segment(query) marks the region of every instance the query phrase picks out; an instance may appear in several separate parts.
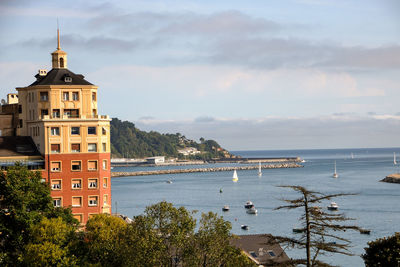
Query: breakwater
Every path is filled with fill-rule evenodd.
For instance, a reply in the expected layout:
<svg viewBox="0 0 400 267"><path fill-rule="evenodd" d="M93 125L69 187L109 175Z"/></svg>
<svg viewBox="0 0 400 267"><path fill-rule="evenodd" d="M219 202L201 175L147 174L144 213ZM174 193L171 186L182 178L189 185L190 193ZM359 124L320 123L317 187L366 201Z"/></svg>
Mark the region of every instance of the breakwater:
<svg viewBox="0 0 400 267"><path fill-rule="evenodd" d="M221 167L201 168L179 169L156 170L150 171L123 172L112 172L111 175L113 177L136 176L156 175L171 174L187 173L206 172L214 172L239 170L249 170L258 169L258 166L252 165L253 166L225 167ZM282 163L278 164L273 164L261 165L262 170L263 169L289 168L300 168L305 166L295 163Z"/></svg>
<svg viewBox="0 0 400 267"><path fill-rule="evenodd" d="M391 174L387 176L383 179L380 181L384 182L393 183L399 183L400 185L400 174L398 173L393 173L395 174Z"/></svg>

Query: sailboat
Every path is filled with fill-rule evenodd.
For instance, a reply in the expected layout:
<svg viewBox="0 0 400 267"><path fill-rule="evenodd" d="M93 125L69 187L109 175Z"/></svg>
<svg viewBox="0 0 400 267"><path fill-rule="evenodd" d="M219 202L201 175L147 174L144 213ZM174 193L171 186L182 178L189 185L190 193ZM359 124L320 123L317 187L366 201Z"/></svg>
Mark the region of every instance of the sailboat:
<svg viewBox="0 0 400 267"><path fill-rule="evenodd" d="M351 159L354 159L354 155L355 154L351 153Z"/></svg>
<svg viewBox="0 0 400 267"><path fill-rule="evenodd" d="M335 160L334 167L334 171L333 178L338 178L339 176L337 173L336 166L336 162Z"/></svg>
<svg viewBox="0 0 400 267"><path fill-rule="evenodd" d="M393 154L394 157L393 160L394 165L397 165L396 156L395 151Z"/></svg>
<svg viewBox="0 0 400 267"><path fill-rule="evenodd" d="M258 176L261 177L262 175L261 166L261 162L259 162L258 172Z"/></svg>
<svg viewBox="0 0 400 267"><path fill-rule="evenodd" d="M237 172L238 171L234 170L232 181L235 182L239 181L238 180L238 177Z"/></svg>

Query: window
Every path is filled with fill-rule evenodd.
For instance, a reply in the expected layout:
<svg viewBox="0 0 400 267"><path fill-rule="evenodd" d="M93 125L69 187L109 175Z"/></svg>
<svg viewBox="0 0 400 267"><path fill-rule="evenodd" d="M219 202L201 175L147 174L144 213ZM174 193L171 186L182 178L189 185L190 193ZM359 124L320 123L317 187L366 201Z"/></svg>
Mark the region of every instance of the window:
<svg viewBox="0 0 400 267"><path fill-rule="evenodd" d="M51 162L50 167L52 172L57 172L61 171L61 162Z"/></svg>
<svg viewBox="0 0 400 267"><path fill-rule="evenodd" d="M46 109L41 109L41 115L43 119L43 116L48 115L48 110Z"/></svg>
<svg viewBox="0 0 400 267"><path fill-rule="evenodd" d="M257 258L257 254L253 251L248 252L250 253L250 254L253 258Z"/></svg>
<svg viewBox="0 0 400 267"><path fill-rule="evenodd" d="M92 101L96 101L96 92L92 92Z"/></svg>
<svg viewBox="0 0 400 267"><path fill-rule="evenodd" d="M18 113L22 113L22 105L18 105Z"/></svg>
<svg viewBox="0 0 400 267"><path fill-rule="evenodd" d="M97 187L97 179L93 178L89 178L91 179L88 179L88 188L91 189L96 189Z"/></svg>
<svg viewBox="0 0 400 267"><path fill-rule="evenodd" d="M71 152L80 152L80 144L71 144Z"/></svg>
<svg viewBox="0 0 400 267"><path fill-rule="evenodd" d="M72 184L71 182L72 186L72 189L80 189L82 188L81 179L72 179Z"/></svg>
<svg viewBox="0 0 400 267"><path fill-rule="evenodd" d="M88 170L90 171L97 170L97 161L91 160L93 161L88 161Z"/></svg>
<svg viewBox="0 0 400 267"><path fill-rule="evenodd" d="M95 143L89 143L88 146L88 152L97 152L97 144Z"/></svg>
<svg viewBox="0 0 400 267"><path fill-rule="evenodd" d="M53 109L52 114L53 118L60 118L60 109Z"/></svg>
<svg viewBox="0 0 400 267"><path fill-rule="evenodd" d="M79 109L64 109L64 116L67 116L69 118L79 118Z"/></svg>
<svg viewBox="0 0 400 267"><path fill-rule="evenodd" d="M20 118L19 123L20 128L24 127L23 126L23 120L21 119Z"/></svg>
<svg viewBox="0 0 400 267"><path fill-rule="evenodd" d="M51 135L54 136L59 136L60 134L60 128L58 127L51 127Z"/></svg>
<svg viewBox="0 0 400 267"><path fill-rule="evenodd" d="M77 92L72 92L72 100L74 101L78 101L79 99L79 93Z"/></svg>
<svg viewBox="0 0 400 267"><path fill-rule="evenodd" d="M104 195L103 196L103 205L106 206L108 202L108 195L106 194Z"/></svg>
<svg viewBox="0 0 400 267"><path fill-rule="evenodd" d="M60 68L64 68L64 58L61 57L60 60Z"/></svg>
<svg viewBox="0 0 400 267"><path fill-rule="evenodd" d="M69 92L63 92L63 100L65 101L69 101Z"/></svg>
<svg viewBox="0 0 400 267"><path fill-rule="evenodd" d="M51 144L51 152L54 153L60 153L60 144Z"/></svg>
<svg viewBox="0 0 400 267"><path fill-rule="evenodd" d="M54 190L61 190L61 180L51 180L51 189Z"/></svg>
<svg viewBox="0 0 400 267"><path fill-rule="evenodd" d="M97 206L98 202L98 197L96 196L89 196L89 206Z"/></svg>
<svg viewBox="0 0 400 267"><path fill-rule="evenodd" d="M107 160L103 160L102 163L103 161L103 169L106 170L107 170Z"/></svg>
<svg viewBox="0 0 400 267"><path fill-rule="evenodd" d="M102 135L106 135L107 133L107 131L105 127L102 127Z"/></svg>
<svg viewBox="0 0 400 267"><path fill-rule="evenodd" d="M78 196L73 196L72 199L72 207L81 207L82 205L82 197Z"/></svg>
<svg viewBox="0 0 400 267"><path fill-rule="evenodd" d="M106 152L106 143L102 143L102 151L105 152Z"/></svg>
<svg viewBox="0 0 400 267"><path fill-rule="evenodd" d="M271 250L268 251L268 252L271 257L275 257L277 255Z"/></svg>
<svg viewBox="0 0 400 267"><path fill-rule="evenodd" d="M83 221L83 215L81 214L73 214L73 217L77 220L80 222L78 223L82 223Z"/></svg>
<svg viewBox="0 0 400 267"><path fill-rule="evenodd" d="M96 135L96 127L88 127L88 134L91 135Z"/></svg>
<svg viewBox="0 0 400 267"><path fill-rule="evenodd" d="M93 117L95 117L97 113L97 110L95 109L93 109L92 112Z"/></svg>
<svg viewBox="0 0 400 267"><path fill-rule="evenodd" d="M103 178L103 188L107 188L108 186L108 178Z"/></svg>
<svg viewBox="0 0 400 267"><path fill-rule="evenodd" d="M40 101L48 101L48 92L40 92Z"/></svg>
<svg viewBox="0 0 400 267"><path fill-rule="evenodd" d="M80 171L81 169L81 161L71 161L71 170L74 171Z"/></svg>
<svg viewBox="0 0 400 267"><path fill-rule="evenodd" d="M71 135L80 135L80 127L71 127Z"/></svg>
<svg viewBox="0 0 400 267"><path fill-rule="evenodd" d="M54 198L53 201L53 206L56 207L61 207L61 198Z"/></svg>

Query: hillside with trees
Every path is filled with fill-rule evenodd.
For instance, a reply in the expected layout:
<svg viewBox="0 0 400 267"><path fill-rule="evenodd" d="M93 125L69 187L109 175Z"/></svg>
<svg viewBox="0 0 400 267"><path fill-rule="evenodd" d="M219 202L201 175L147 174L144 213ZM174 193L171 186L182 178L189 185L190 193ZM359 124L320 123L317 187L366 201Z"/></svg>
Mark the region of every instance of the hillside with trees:
<svg viewBox="0 0 400 267"><path fill-rule="evenodd" d="M201 159L205 160L215 158L222 158L231 157L231 154L220 146L216 141L200 138L199 142L189 139L180 133L170 134L164 134L154 131L146 132L136 128L132 122L126 121L122 121L117 118L113 118L110 124L111 132L111 149L112 157L139 158L155 156L163 156L176 158L197 159ZM187 148L195 148L199 153L184 156L183 154L178 152L178 151Z"/></svg>

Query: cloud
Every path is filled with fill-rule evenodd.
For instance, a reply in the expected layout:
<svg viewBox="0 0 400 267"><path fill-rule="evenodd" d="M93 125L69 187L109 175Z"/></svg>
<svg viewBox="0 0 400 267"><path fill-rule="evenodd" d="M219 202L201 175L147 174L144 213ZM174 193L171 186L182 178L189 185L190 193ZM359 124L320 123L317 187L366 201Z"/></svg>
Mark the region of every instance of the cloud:
<svg viewBox="0 0 400 267"><path fill-rule="evenodd" d="M189 138L196 140L201 137L216 140L226 148L230 150L277 149L331 148L380 147L391 147L396 145L400 128L400 116L392 115L370 116L351 115L341 116L332 115L332 116L302 118L298 117L267 117L255 119L230 119L216 118L209 122L191 120L158 122L150 124L135 123L141 130L154 130L169 133L180 132Z"/></svg>

